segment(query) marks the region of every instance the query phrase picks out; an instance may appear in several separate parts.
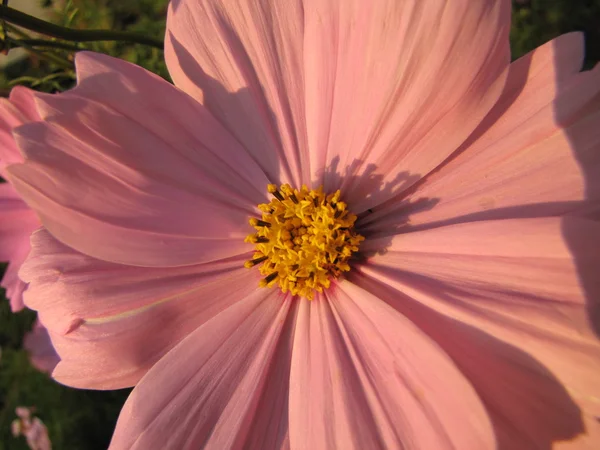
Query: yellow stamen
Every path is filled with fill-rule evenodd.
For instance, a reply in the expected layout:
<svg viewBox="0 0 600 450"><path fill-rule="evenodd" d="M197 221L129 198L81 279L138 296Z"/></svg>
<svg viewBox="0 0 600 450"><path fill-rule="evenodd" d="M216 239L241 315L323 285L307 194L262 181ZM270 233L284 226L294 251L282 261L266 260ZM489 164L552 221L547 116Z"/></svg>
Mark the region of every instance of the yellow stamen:
<svg viewBox="0 0 600 450"><path fill-rule="evenodd" d="M331 280L350 270L349 261L353 253L357 251L364 237L355 232L354 227L356 216L347 210L347 204L340 200L340 191L327 195L323 193L322 188L310 190L304 185L298 190L286 184L279 187L271 183L266 190L275 197L270 203L257 205L262 214L261 219L251 218L249 222L257 231L249 236L244 241L255 244L256 250L252 260L246 262L245 267L251 268L261 263L259 270L265 277L258 283L262 287L271 287L277 284L283 292L286 292L313 300L315 291L322 292L330 286Z"/></svg>
<svg viewBox="0 0 600 450"><path fill-rule="evenodd" d="M252 218L249 220L249 224L254 227L260 226L261 227L269 227L272 225L268 222L265 222L265 221L254 218Z"/></svg>
<svg viewBox="0 0 600 450"><path fill-rule="evenodd" d="M268 256L265 256L263 255L261 256L245 262L244 267L249 268L251 268L258 264L262 263L263 262L268 259Z"/></svg>

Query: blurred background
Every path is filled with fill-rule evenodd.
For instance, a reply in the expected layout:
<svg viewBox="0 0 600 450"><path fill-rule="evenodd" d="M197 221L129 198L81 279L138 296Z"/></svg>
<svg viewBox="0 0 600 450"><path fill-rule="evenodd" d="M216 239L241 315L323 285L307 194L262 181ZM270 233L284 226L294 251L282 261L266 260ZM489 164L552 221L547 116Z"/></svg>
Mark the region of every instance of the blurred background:
<svg viewBox="0 0 600 450"><path fill-rule="evenodd" d="M3 292L0 288L0 449L28 449L24 437L12 437L11 424L16 418L15 407L27 406L46 424L54 449L103 450L107 448L119 411L128 394L128 390L105 392L70 389L57 384L47 375L34 369L23 346L24 337L34 323L35 313L26 310L13 315ZM136 63L169 80L161 50L144 45L112 42L78 44L51 39L43 44L35 40L45 37L4 24L0 39L0 94L6 97L13 86L22 85L46 92L56 92L70 88L74 83L73 54L78 48L98 51ZM9 6L43 18L59 25L83 29L105 29L137 32L158 39L163 38L168 0L10 0ZM586 68L592 68L600 59L600 0L513 0L511 43L514 60L558 35L571 31L584 31L586 36ZM48 47L63 46L65 49L55 48L49 54ZM6 264L0 264L0 277L5 269Z"/></svg>

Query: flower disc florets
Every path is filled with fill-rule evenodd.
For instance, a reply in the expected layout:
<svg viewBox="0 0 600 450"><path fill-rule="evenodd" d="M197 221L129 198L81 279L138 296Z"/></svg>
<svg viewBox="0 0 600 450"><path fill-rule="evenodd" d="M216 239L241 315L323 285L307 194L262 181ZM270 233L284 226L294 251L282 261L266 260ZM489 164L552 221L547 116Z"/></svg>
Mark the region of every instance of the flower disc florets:
<svg viewBox="0 0 600 450"><path fill-rule="evenodd" d="M283 292L288 292L312 300L316 291L321 292L330 286L331 278L338 278L342 272L350 271L349 259L365 238L354 231L354 224L357 217L348 211L346 203L340 200L340 191L327 195L323 193L322 187L312 191L303 185L300 190L291 188L287 183L279 187L272 184L266 188L275 197L270 203L257 205L263 213L261 219L251 218L249 222L256 229L256 233L248 236L244 241L257 245L252 260L246 262L244 266L250 268L260 264L260 272L266 276L259 284L263 287L272 287L277 283Z"/></svg>

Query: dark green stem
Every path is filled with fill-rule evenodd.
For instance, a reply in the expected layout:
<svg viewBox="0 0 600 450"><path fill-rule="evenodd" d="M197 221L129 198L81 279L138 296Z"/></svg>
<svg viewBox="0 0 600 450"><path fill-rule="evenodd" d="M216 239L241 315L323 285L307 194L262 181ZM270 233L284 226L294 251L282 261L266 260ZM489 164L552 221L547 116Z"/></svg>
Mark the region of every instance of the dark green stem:
<svg viewBox="0 0 600 450"><path fill-rule="evenodd" d="M5 38L5 41L9 42L14 47L22 46L27 47L39 47L56 48L71 51L80 51L86 49L79 47L76 45L61 42L38 39L18 39Z"/></svg>
<svg viewBox="0 0 600 450"><path fill-rule="evenodd" d="M0 18L11 23L36 32L64 40L78 42L105 41L123 41L141 44L163 49L163 42L140 34L119 31L103 30L81 30L59 26L36 18L4 5L0 5Z"/></svg>
<svg viewBox="0 0 600 450"><path fill-rule="evenodd" d="M52 62L66 69L73 69L73 62L57 54L45 52L23 42L23 40L27 40L32 38L28 34L14 25L5 23L4 25L6 30L20 37L21 39L19 46L25 49L41 58ZM6 35L5 40L10 43L13 39L7 36Z"/></svg>

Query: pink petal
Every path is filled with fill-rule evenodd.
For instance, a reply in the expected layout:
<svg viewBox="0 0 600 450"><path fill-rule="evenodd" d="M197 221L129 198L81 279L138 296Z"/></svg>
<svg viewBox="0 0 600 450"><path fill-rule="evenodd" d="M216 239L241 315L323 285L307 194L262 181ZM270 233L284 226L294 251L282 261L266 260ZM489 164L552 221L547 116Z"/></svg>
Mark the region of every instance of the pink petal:
<svg viewBox="0 0 600 450"><path fill-rule="evenodd" d="M510 23L510 2L499 0L441 2L436 0L403 1L391 0L371 2L364 1L312 0L305 3L305 34L304 51L307 127L313 180L330 191L339 187L355 213L361 212L408 188L452 154L477 126L499 97L509 62L508 34Z"/></svg>
<svg viewBox="0 0 600 450"><path fill-rule="evenodd" d="M62 383L77 387L103 389L114 389L133 385L165 354L185 337L203 323L256 290L260 275L243 267L244 257L209 264L171 268L144 268L120 265L94 259L66 247L42 229L33 234L31 254L21 271L22 278L30 284L25 296L27 306L38 311L41 322L48 328L54 345L61 360L52 375Z"/></svg>
<svg viewBox="0 0 600 450"><path fill-rule="evenodd" d="M12 433L15 438L21 435L25 437L29 448L32 450L51 450L51 443L49 439L47 428L38 417L32 417L32 410L35 408L21 407L16 408L15 412L19 418L15 420L11 423Z"/></svg>
<svg viewBox="0 0 600 450"><path fill-rule="evenodd" d="M250 153L273 182L288 182L297 186L310 180L305 120L303 66L303 1L296 0L274 3L266 0L233 2L226 0L177 0L170 3L165 42L165 58L171 75L176 85L204 104Z"/></svg>
<svg viewBox="0 0 600 450"><path fill-rule="evenodd" d="M31 409L27 407L22 406L15 408L15 414L26 423L29 423L31 418Z"/></svg>
<svg viewBox="0 0 600 450"><path fill-rule="evenodd" d="M386 199L399 190L407 188L451 154L474 129L496 100L502 88L503 72L509 61L508 34L510 7L504 1L454 2L449 6L433 2L384 2L290 1L276 7L266 2L244 2L238 3L180 0L171 3L166 43L166 60L175 83L200 100L220 118L257 158L284 161L282 178L296 184L303 182L324 183L327 191L342 186L358 212ZM274 163L264 170L272 174L278 169ZM398 176L398 166L409 171ZM453 129L452 136L439 130ZM384 185L390 189L373 193Z"/></svg>
<svg viewBox="0 0 600 450"><path fill-rule="evenodd" d="M444 315L384 283L380 283L367 276L358 276L353 279L362 287L371 292L399 311L418 326L452 358L458 368L471 383L481 398L492 421L498 442L497 449L528 450L535 448L553 448L558 442L572 439L585 431L580 410L560 383L545 367L519 348L492 337L482 329L478 329ZM587 430L594 435L594 429L599 432L597 424ZM440 287L440 295L445 295L444 287ZM577 439L579 446L586 440ZM589 444L595 439L590 436ZM599 436L595 433L596 444Z"/></svg>
<svg viewBox="0 0 600 450"><path fill-rule="evenodd" d="M26 164L10 166L11 180L25 200L34 208L49 231L67 245L91 256L113 262L143 266L177 266L217 260L249 251L243 239L247 233L247 218L265 198L267 179L251 158L202 106L163 80L138 67L117 59L89 53L78 53L79 84L75 89L59 95L36 94L39 109L46 121L22 126L15 132L17 141L27 160Z"/></svg>
<svg viewBox="0 0 600 450"><path fill-rule="evenodd" d="M290 443L292 449L364 449L387 448L420 449L495 449L495 439L485 410L473 389L439 347L401 315L372 295L349 283L343 283L327 292L328 299L321 297L311 302L301 302L295 335L290 384Z"/></svg>
<svg viewBox="0 0 600 450"><path fill-rule="evenodd" d="M593 204L600 211L600 186L595 175L600 169L600 103L594 99L600 91L600 67L590 72L578 73L583 57L582 34L572 33L560 37L511 64L508 83L501 99L472 137L455 158L431 176L409 196L392 202L364 219L362 225L373 231L386 232L403 221L410 227L428 226L484 219L552 216L589 209Z"/></svg>
<svg viewBox="0 0 600 450"><path fill-rule="evenodd" d="M476 222L399 235L389 241L373 239L364 243L364 251L386 247L380 255L373 256L361 270L366 275L386 284L438 312L476 328L533 357L554 376L580 408L586 422L600 415L600 380L597 375L600 370L600 343L598 339L598 284L597 269L600 265L600 222L576 218L545 218Z"/></svg>
<svg viewBox="0 0 600 450"><path fill-rule="evenodd" d="M2 183L0 187L0 261L5 261L9 263L0 284L6 291L6 297L10 299L12 311L19 311L24 307L22 295L27 285L18 278L19 268L29 252L29 236L32 231L40 226L39 221L32 210L24 203L19 195L9 183ZM14 140L12 132L14 128L27 122L41 119L34 105L33 91L22 87L15 87L11 91L9 99L0 99L0 176L7 178L6 165L22 162L23 159Z"/></svg>
<svg viewBox="0 0 600 450"><path fill-rule="evenodd" d="M32 121L41 120L34 103L33 91L23 87L18 86L12 89L8 99L0 99L0 175L4 177L6 174L5 169L6 165L22 162L23 159L15 142L12 133L14 128L25 123Z"/></svg>
<svg viewBox="0 0 600 450"><path fill-rule="evenodd" d="M18 272L30 249L29 240L30 233L41 225L31 209L24 203L11 185L3 182L0 186L0 261L7 261L9 264L0 284L6 289L6 297L10 299L12 311L20 311L23 307L22 293L27 285L18 278Z"/></svg>
<svg viewBox="0 0 600 450"><path fill-rule="evenodd" d="M293 300L274 290L260 290L217 316L192 333L153 367L134 389L121 412L111 444L110 450L159 448L170 449L286 449L287 424L281 419L286 417L286 392L289 380L285 368L290 362L290 338L284 336L293 324L286 320Z"/></svg>
<svg viewBox="0 0 600 450"><path fill-rule="evenodd" d="M9 183L0 183L0 190L0 261L5 261L9 260L24 247L28 250L29 246L29 236L32 231L40 226L33 211L22 201L19 195Z"/></svg>
<svg viewBox="0 0 600 450"><path fill-rule="evenodd" d="M23 346L29 353L30 361L35 368L50 375L60 360L53 346L46 328L37 320L34 325L32 330L25 335Z"/></svg>
<svg viewBox="0 0 600 450"><path fill-rule="evenodd" d="M5 294L6 298L10 300L10 306L12 311L15 312L22 310L24 306L23 294L27 286L18 276L18 273L20 266L27 257L27 252L17 252L13 255L1 281L0 286L6 290Z"/></svg>
<svg viewBox="0 0 600 450"><path fill-rule="evenodd" d="M51 443L48 435L48 431L46 427L43 423L39 418L35 417L32 421L31 427L24 432L28 445L31 450L51 450Z"/></svg>

